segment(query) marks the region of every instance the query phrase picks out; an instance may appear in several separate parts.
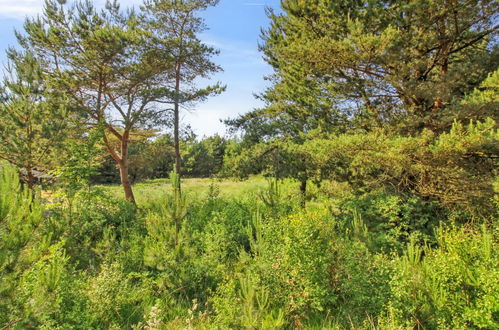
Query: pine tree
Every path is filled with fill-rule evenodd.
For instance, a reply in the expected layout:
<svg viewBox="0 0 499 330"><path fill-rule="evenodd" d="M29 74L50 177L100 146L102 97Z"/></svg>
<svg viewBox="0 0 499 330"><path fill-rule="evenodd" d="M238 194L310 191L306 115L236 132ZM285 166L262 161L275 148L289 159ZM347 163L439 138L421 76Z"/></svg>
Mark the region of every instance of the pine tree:
<svg viewBox="0 0 499 330"><path fill-rule="evenodd" d="M55 152L63 139L65 132L66 109L62 98L52 91L46 75L42 71L41 64L31 52L21 53L11 50L8 53L9 62L0 97L0 145L0 158L8 161L21 169L29 189L34 190L35 180L35 171L43 171L49 169Z"/></svg>
<svg viewBox="0 0 499 330"><path fill-rule="evenodd" d="M278 14L270 12L271 26L264 34L263 48L267 60L274 68L277 82L273 90L279 90L283 85L296 89L296 85L304 88L309 80L323 84L320 88L357 127L370 128L390 124L408 132L418 131L425 127L440 130L451 126L452 121L442 120L450 113L457 117L459 99L479 85L489 72L496 69L497 57L496 41L498 5L496 1L480 1L420 0L407 2L393 1L368 1L350 0L340 1L318 0L309 1L289 0L282 3L283 12ZM303 98L303 93L298 99L294 96L281 98L295 103Z"/></svg>
<svg viewBox="0 0 499 330"><path fill-rule="evenodd" d="M226 89L219 83L201 88L196 87L196 80L200 78L207 78L214 73L221 71L221 67L213 63L211 58L218 53L215 49L203 43L199 38L199 34L207 29L202 18L198 17L199 12L217 4L219 0L146 0L143 7L145 15L145 29L151 33L150 46L156 57L168 59L169 70L164 77L163 87L172 92L158 102L172 106L166 110L173 114L173 121L176 173L181 174L180 133L180 108L188 108L210 96L219 94Z"/></svg>
<svg viewBox="0 0 499 330"><path fill-rule="evenodd" d="M25 189L21 186L17 169L6 163L0 161L0 323L7 324L9 319L12 304L15 297L13 293L17 287L19 274L26 268L26 256L23 255L24 250L29 243L33 241L34 233L36 229L43 219L43 207L38 199L33 196L30 189Z"/></svg>
<svg viewBox="0 0 499 330"><path fill-rule="evenodd" d="M45 66L49 75L59 83L58 88L67 95L75 112L83 119L81 125L91 128L97 126L104 127L103 139L107 150L119 168L121 181L127 200L135 204L135 200L129 178L129 165L128 154L131 132L137 129L160 125L164 122L163 113L153 104L170 91L156 87L159 79L167 68L160 57L154 56L146 45L146 32L139 27L137 14L132 10L122 12L117 2L107 2L104 10L99 11L88 1L75 2L72 6L65 5L65 1L47 0L42 16L35 19L27 19L24 26L25 36L18 32L18 38L22 46L35 52L46 61ZM113 143L114 138L119 141L118 147Z"/></svg>

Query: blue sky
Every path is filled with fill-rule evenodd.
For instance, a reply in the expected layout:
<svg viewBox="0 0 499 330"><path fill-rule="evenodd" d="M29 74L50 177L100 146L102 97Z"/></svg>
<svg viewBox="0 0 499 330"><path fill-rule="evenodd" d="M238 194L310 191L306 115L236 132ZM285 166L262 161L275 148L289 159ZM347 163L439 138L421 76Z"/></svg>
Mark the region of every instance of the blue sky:
<svg viewBox="0 0 499 330"><path fill-rule="evenodd" d="M261 28L268 26L268 20L265 14L265 7L279 8L279 0L221 0L217 7L210 8L202 14L205 19L209 29L200 36L202 40L220 50L220 55L213 60L224 68L224 72L218 74L213 77L213 81L220 81L227 85L227 91L223 94L198 105L191 113L184 112L183 117L184 123L189 123L198 136L218 134L223 135L226 129L219 119L233 117L259 106L260 102L254 99L253 94L263 91L266 85L263 77L271 72L271 68L262 60L262 56L257 49ZM5 66L5 50L8 46L16 44L13 29L22 29L23 19L28 15L35 15L42 10L43 0L0 0L0 63ZM141 0L120 0L122 7L141 4ZM97 5L104 2L100 0L96 0Z"/></svg>

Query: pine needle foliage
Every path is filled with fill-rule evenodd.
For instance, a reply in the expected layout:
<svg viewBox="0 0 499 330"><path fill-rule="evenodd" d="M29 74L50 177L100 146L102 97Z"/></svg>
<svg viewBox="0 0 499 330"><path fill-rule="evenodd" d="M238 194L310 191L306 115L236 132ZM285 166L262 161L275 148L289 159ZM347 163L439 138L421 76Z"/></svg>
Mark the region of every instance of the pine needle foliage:
<svg viewBox="0 0 499 330"><path fill-rule="evenodd" d="M21 186L17 170L9 164L0 162L0 315L5 315L3 314L4 308L8 307L11 302L11 293L16 287L16 280L22 269L21 263L23 250L33 238L35 228L41 223L43 216L43 209L38 199L33 198L31 190ZM0 316L0 323L3 318Z"/></svg>
<svg viewBox="0 0 499 330"><path fill-rule="evenodd" d="M145 244L144 261L147 266L153 267L162 270L169 267L173 267L181 254L182 246L182 223L187 214L188 207L185 195L180 192L180 177L174 169L170 174L172 193L166 196L166 198L159 207L158 213L149 213L147 218L146 225L148 233Z"/></svg>

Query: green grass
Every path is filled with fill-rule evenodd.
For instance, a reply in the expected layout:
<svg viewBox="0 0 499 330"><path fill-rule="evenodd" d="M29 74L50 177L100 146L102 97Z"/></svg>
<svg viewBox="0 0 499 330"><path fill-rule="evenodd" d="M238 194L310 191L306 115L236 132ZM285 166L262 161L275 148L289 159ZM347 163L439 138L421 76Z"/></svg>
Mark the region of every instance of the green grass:
<svg viewBox="0 0 499 330"><path fill-rule="evenodd" d="M232 179L200 178L184 178L181 180L182 184L182 190L186 195L189 200L202 200L208 197L210 186L214 185L218 191L221 198L227 199L246 200L259 199L262 191L269 189L269 179L260 175L256 175L244 180ZM156 201L171 192L171 187L170 180L165 178L160 178L137 183L132 186L136 201L139 206L146 205L151 201ZM320 203L329 198L343 198L351 195L350 189L343 184L335 182L324 181L322 186L319 187L309 181L307 187L308 205L322 204ZM292 179L282 179L280 183L281 199L294 200L297 204L301 199L299 188L300 183ZM95 185L113 198L124 199L123 187L119 184L109 184L105 185ZM50 200L55 191L48 189L41 192L44 199Z"/></svg>
<svg viewBox="0 0 499 330"><path fill-rule="evenodd" d="M182 179L182 189L190 199L201 199L208 195L210 185L213 184L218 187L221 197L241 199L242 198L255 198L260 191L268 187L267 179L261 176L253 176L246 180L237 181L235 180L224 180L205 178L188 178ZM171 187L168 179L155 179L133 185L133 189L136 200L139 205L151 200L155 200L160 198L170 191ZM290 197L298 193L298 183L290 180L286 180L282 186L282 193L286 196ZM108 185L100 187L116 197L123 197L123 191L121 185Z"/></svg>
<svg viewBox="0 0 499 330"><path fill-rule="evenodd" d="M182 178L182 190L187 196L188 200L202 200L207 197L211 185L215 185L219 191L220 197L238 199L238 200L259 198L259 193L269 187L269 179L259 175L260 176L252 176L246 180L228 179L198 178ZM146 204L150 201L158 200L171 191L169 179L154 179L139 183L133 184L133 190L138 206ZM342 184L324 181L321 189L311 182L307 185L307 194L309 197L307 205L312 205L318 203L325 198L336 197L344 197L349 194L349 190L345 188ZM296 180L288 179L283 179L280 185L281 197L285 199L292 199L298 203L300 199L299 184ZM121 185L105 185L99 186L112 196L118 198L123 198L124 194ZM337 192L332 195L331 191Z"/></svg>

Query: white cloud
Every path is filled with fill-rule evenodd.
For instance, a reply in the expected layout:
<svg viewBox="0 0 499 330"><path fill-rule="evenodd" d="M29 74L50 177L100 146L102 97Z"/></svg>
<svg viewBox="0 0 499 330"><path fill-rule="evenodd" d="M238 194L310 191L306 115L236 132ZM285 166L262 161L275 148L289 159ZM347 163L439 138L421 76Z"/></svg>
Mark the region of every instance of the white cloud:
<svg viewBox="0 0 499 330"><path fill-rule="evenodd" d="M23 19L24 17L29 16L35 15L41 11L43 7L43 0L0 0L0 17Z"/></svg>
<svg viewBox="0 0 499 330"><path fill-rule="evenodd" d="M23 20L27 16L33 16L42 12L44 1L42 0L0 0L0 18L11 18ZM123 9L130 6L142 4L142 0L120 0L119 3ZM99 7L103 7L105 0L94 0L93 2Z"/></svg>
<svg viewBox="0 0 499 330"><path fill-rule="evenodd" d="M253 43L246 41L231 39L224 39L214 35L204 34L200 36L201 41L207 45L212 47L220 51L219 57L215 57L215 62L222 61L226 64L233 62L244 63L261 64L262 54L258 50L258 46L256 42Z"/></svg>

